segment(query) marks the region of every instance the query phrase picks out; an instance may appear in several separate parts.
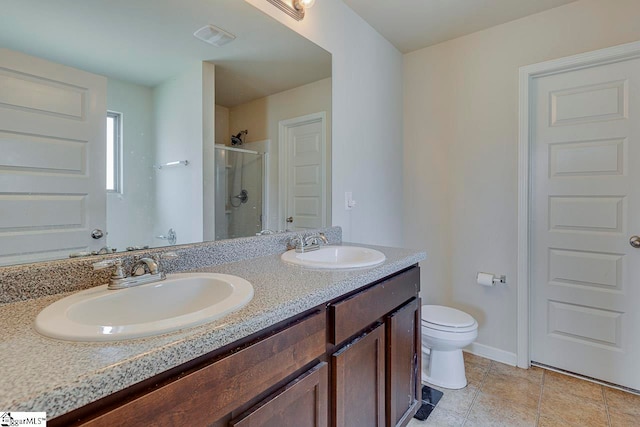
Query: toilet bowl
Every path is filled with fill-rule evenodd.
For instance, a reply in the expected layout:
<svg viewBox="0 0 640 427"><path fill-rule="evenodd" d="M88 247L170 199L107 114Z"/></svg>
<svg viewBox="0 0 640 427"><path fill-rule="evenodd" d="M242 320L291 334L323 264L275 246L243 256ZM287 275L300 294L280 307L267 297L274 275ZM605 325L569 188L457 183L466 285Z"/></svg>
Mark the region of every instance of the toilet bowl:
<svg viewBox="0 0 640 427"><path fill-rule="evenodd" d="M450 389L458 389L463 388L467 385L462 348L472 343L477 337L478 324L474 318L465 312L449 307L434 305L422 305L422 322L421 326L423 359L422 366L422 381L438 386Z"/></svg>

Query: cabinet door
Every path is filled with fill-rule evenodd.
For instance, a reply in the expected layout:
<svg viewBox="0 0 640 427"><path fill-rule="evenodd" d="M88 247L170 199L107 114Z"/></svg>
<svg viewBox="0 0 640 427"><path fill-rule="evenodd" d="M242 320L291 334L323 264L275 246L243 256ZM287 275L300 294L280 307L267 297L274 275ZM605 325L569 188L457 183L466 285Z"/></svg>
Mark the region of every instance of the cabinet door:
<svg viewBox="0 0 640 427"><path fill-rule="evenodd" d="M331 356L333 377L332 411L333 427L363 427L384 427L385 402L385 366L384 325L379 325L370 332L348 343L338 351Z"/></svg>
<svg viewBox="0 0 640 427"><path fill-rule="evenodd" d="M290 383L281 390L275 393L249 412L230 422L229 427L327 427L328 411L328 368L326 363L321 363Z"/></svg>
<svg viewBox="0 0 640 427"><path fill-rule="evenodd" d="M420 364L421 360L420 309L420 299L414 299L396 311L388 315L385 322L386 326L387 360L386 375L387 373L386 390L387 395L386 408L387 417L386 422L387 427L406 425L408 421L416 412L420 403Z"/></svg>

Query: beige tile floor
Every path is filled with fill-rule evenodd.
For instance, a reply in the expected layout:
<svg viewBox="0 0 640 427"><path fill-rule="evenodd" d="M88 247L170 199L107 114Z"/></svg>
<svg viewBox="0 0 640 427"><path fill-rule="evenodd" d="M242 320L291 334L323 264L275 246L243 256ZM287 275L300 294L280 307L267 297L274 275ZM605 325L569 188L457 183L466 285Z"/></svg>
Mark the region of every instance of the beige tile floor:
<svg viewBox="0 0 640 427"><path fill-rule="evenodd" d="M427 420L421 421L414 419L409 423L409 427L432 426L442 427L453 426L530 426L553 427L565 426L588 427L594 426L615 427L640 427L640 396L635 395L543 369L534 367L528 370L513 367L465 353L465 361L468 386L460 390L440 389L445 393Z"/></svg>

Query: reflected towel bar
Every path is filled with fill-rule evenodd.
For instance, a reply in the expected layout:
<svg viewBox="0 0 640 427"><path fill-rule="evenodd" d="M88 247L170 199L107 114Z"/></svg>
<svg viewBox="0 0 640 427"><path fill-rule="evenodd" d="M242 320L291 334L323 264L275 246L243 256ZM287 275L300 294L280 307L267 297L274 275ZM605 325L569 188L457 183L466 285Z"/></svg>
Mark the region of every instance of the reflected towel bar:
<svg viewBox="0 0 640 427"><path fill-rule="evenodd" d="M168 162L163 164L154 165L154 168L158 169L162 169L166 167L169 167L182 165L186 166L190 165L188 160L181 160L179 161Z"/></svg>

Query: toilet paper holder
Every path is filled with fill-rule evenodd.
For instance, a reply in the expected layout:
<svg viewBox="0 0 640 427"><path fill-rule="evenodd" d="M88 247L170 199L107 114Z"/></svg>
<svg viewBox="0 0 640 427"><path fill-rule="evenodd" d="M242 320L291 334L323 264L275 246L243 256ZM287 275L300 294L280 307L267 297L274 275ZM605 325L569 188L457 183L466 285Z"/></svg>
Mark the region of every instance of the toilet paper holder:
<svg viewBox="0 0 640 427"><path fill-rule="evenodd" d="M493 283L496 284L502 284L506 283L506 275L498 275L500 276L495 276L493 279Z"/></svg>
<svg viewBox="0 0 640 427"><path fill-rule="evenodd" d="M506 284L506 275L496 275L492 273L478 272L477 277L477 283L486 286L493 286L497 284Z"/></svg>

